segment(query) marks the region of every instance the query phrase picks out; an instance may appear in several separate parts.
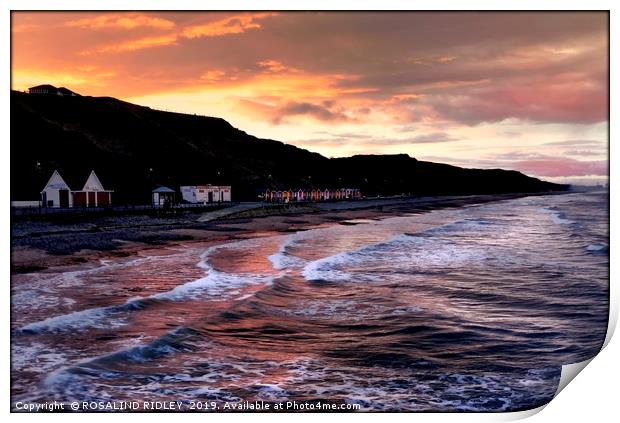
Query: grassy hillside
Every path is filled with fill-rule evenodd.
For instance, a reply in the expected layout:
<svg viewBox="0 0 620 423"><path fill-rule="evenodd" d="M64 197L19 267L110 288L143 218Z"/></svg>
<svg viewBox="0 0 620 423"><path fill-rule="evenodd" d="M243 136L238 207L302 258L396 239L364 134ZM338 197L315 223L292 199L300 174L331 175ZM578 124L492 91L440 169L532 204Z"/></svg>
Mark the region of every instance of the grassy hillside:
<svg viewBox="0 0 620 423"><path fill-rule="evenodd" d="M493 170L471 170L445 165L419 161L406 155L366 156L332 159L281 142L257 138L233 127L223 119L159 111L106 97L75 97L41 96L11 92L11 200L35 199L54 169L58 169L72 189L80 189L91 169L95 170L105 186L115 190L114 203L144 203L150 201L150 191L159 184L171 186L211 183L233 185L234 200L256 199L256 192L268 188L357 186L366 194L415 194L532 192L560 189L565 187L537 180L513 171Z"/></svg>

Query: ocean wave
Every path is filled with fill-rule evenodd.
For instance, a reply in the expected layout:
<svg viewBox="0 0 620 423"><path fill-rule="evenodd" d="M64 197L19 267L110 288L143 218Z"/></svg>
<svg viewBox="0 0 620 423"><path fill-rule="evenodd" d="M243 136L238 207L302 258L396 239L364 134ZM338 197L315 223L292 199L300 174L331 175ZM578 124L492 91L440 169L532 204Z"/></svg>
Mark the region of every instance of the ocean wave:
<svg viewBox="0 0 620 423"><path fill-rule="evenodd" d="M278 250L272 255L268 256L268 260L272 263L273 268L277 270L282 270L296 268L303 266L306 261L298 257L291 255L288 251L290 248L298 245L300 240L297 234L286 237L284 242L280 244Z"/></svg>
<svg viewBox="0 0 620 423"><path fill-rule="evenodd" d="M485 256L484 249L469 245L465 246L443 238L430 238L416 234L400 234L387 241L362 247L353 251L341 253L310 262L303 267L302 276L309 281L322 280L335 282L355 279L359 281L382 281L386 276L376 271L381 269L394 273L403 272L410 273L431 271L436 268L440 270L467 263L479 263Z"/></svg>
<svg viewBox="0 0 620 423"><path fill-rule="evenodd" d="M56 291L60 288L76 288L83 285L85 277L90 277L103 272L122 269L138 265L154 259L153 257L139 257L129 260L125 260L117 262L112 262L109 260L101 259L98 266L89 265L84 268L68 271L60 271L60 273L54 273L48 272L25 275L28 279L20 284L20 290L11 294L11 304L14 310L18 310L22 309L27 310L33 307L40 309L56 309L60 307L70 307L77 302L73 298L55 295Z"/></svg>
<svg viewBox="0 0 620 423"><path fill-rule="evenodd" d="M351 273L342 271L335 269L336 266L353 262L354 257L353 253L341 253L336 255L311 262L304 267L302 274L305 279L309 281L321 280L336 281L344 281L352 279L354 277Z"/></svg>
<svg viewBox="0 0 620 423"><path fill-rule="evenodd" d="M563 213L553 209L548 208L544 208L543 207L542 212L549 215L554 223L560 225L568 225L576 223L575 221L571 220L565 218Z"/></svg>
<svg viewBox="0 0 620 423"><path fill-rule="evenodd" d="M186 327L182 327L176 329L157 339L145 345L139 345L128 349L115 352L90 360L88 363L92 365L95 364L111 363L120 361L124 361L136 363L141 363L162 358L167 355L179 352L189 352L194 351L198 348L193 341L200 338L198 332L193 329ZM83 363L80 367L84 367Z"/></svg>
<svg viewBox="0 0 620 423"><path fill-rule="evenodd" d="M119 313L143 308L146 305L145 298L137 297L126 301L124 304L106 307L100 307L73 312L68 314L51 317L38 322L33 322L22 327L15 332L18 334L36 334L49 332L68 331L66 330L78 331L90 328L115 328L123 326L125 322L121 315L114 319L114 315Z"/></svg>
<svg viewBox="0 0 620 423"><path fill-rule="evenodd" d="M586 247L586 251L593 253L608 253L609 251L609 245L605 244L591 244Z"/></svg>
<svg viewBox="0 0 620 423"><path fill-rule="evenodd" d="M73 330L78 331L93 328L108 328L120 327L126 324L125 318L122 313L138 310L158 301L182 301L192 299L205 295L223 300L239 293L238 289L248 285L263 284L268 284L281 275L272 275L241 273L237 274L217 271L208 263L209 256L219 250L225 248L229 248L233 245L238 246L235 242L211 247L201 255L201 260L197 266L203 269L208 273L205 277L179 285L168 291L162 292L145 297L135 297L127 300L124 304L87 309L48 318L44 320L27 324L16 331L17 334L33 334Z"/></svg>
<svg viewBox="0 0 620 423"><path fill-rule="evenodd" d="M140 364L159 359L178 352L190 352L196 350L199 336L193 329L184 327L178 328L155 340L145 345L140 345L99 356L87 358L66 367L60 368L52 372L42 381L48 391L60 393L71 398L78 398L82 400L93 400L110 399L109 394L105 392L105 385L93 384L93 379L100 380L110 380L129 375L123 370L123 366ZM204 340L201 344L201 348L205 348Z"/></svg>

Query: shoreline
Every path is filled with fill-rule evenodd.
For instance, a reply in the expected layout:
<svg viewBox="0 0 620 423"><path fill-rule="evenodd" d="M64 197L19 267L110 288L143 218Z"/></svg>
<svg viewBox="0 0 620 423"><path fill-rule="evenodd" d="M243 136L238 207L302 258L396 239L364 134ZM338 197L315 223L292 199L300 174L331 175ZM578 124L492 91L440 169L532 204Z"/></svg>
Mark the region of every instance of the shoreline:
<svg viewBox="0 0 620 423"><path fill-rule="evenodd" d="M202 213L191 213L187 215L156 218L146 216L96 217L63 223L39 222L30 225L24 221L11 223L11 275L43 271L50 268L81 265L98 261L102 259L135 256L139 251L188 243L202 243L217 244L236 239L246 239L254 234L298 232L327 225L357 223L345 221L360 219L377 220L406 213L424 213L443 208L453 208L498 201L502 201L531 196L568 194L561 192L404 198L389 198L326 203L314 203L297 207L293 204L287 207L262 207L237 213L216 220L201 221Z"/></svg>

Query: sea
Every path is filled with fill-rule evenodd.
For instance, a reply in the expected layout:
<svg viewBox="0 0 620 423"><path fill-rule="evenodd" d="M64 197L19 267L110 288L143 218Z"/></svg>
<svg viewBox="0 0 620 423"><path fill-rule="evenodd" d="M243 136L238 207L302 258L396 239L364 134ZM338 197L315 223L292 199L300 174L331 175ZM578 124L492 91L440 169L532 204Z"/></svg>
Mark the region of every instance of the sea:
<svg viewBox="0 0 620 423"><path fill-rule="evenodd" d="M590 359L601 349L607 330L609 299L609 204L607 191L527 197L383 218L350 220L289 233L263 232L217 244L191 242L145 249L135 256L108 258L67 268L12 275L11 289L11 389L13 410L17 402L91 402L174 401L185 405L200 402L221 406L246 402L353 405L361 411L497 412L530 409L551 401L557 389L562 365Z"/></svg>

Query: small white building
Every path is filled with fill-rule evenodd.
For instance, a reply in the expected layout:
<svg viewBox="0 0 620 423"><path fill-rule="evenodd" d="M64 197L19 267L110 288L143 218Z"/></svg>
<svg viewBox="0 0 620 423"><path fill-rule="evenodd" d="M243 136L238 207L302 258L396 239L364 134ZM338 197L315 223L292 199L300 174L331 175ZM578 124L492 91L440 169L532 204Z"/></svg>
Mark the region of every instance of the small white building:
<svg viewBox="0 0 620 423"><path fill-rule="evenodd" d="M152 191L152 206L157 207L168 206L174 204L175 200L175 191L172 189L164 186L160 186Z"/></svg>
<svg viewBox="0 0 620 423"><path fill-rule="evenodd" d="M182 199L190 203L201 203L205 204L208 203L231 202L231 186L198 185L200 186L181 186L180 189L182 195Z"/></svg>
<svg viewBox="0 0 620 423"><path fill-rule="evenodd" d="M73 206L71 191L69 187L61 176L57 170L55 170L41 193L41 203L43 207L64 208L68 208Z"/></svg>
<svg viewBox="0 0 620 423"><path fill-rule="evenodd" d="M48 84L43 84L45 85L40 85L32 87L28 89L29 94L55 95L62 96L70 96L75 97L80 95L70 90L65 87L58 88L52 85Z"/></svg>

